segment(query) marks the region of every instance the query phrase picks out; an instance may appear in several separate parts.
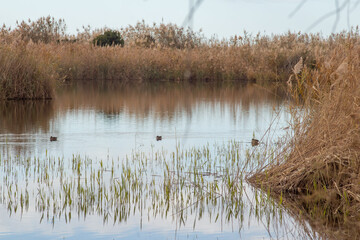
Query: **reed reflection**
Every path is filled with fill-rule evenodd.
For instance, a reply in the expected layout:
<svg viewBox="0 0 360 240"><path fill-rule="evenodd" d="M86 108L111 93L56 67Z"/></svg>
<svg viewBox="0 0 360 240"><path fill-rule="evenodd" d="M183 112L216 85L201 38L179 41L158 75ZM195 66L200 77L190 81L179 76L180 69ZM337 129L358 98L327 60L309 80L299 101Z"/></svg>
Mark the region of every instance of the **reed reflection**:
<svg viewBox="0 0 360 240"><path fill-rule="evenodd" d="M199 86L195 84L173 84L142 85L135 87L115 87L111 88L107 87L102 88L87 86L72 87L58 94L56 104L56 108L65 111L73 109L95 109L102 112L106 115L117 115L126 111L130 115L135 116L140 120L152 115L155 119L162 120L170 120L178 113L185 113L189 115L194 111L194 107L202 103L210 104L214 107L217 103L221 106L229 105L234 109L241 106L245 114L249 111L250 105L260 106L264 104L278 104L282 102L285 97L281 94L275 94L256 85L251 85L225 84L220 86L211 84Z"/></svg>
<svg viewBox="0 0 360 240"><path fill-rule="evenodd" d="M10 152L15 155L26 154L31 149L38 145L41 139L40 134L49 132L51 119L53 119L55 115L54 105L52 101L0 101L0 149L3 154Z"/></svg>
<svg viewBox="0 0 360 240"><path fill-rule="evenodd" d="M50 119L54 117L54 105L52 101L0 101L0 125L1 123L0 133L5 134L3 133L20 134L26 133L49 132L49 123Z"/></svg>
<svg viewBox="0 0 360 240"><path fill-rule="evenodd" d="M174 138L174 131L186 137L194 133L199 138L204 138L204 142L208 141L207 136L221 136L225 134L227 139L231 138L231 132L235 132L234 125L240 125L252 131L253 118L260 118L262 113L269 115L271 107L282 105L283 97L255 85L244 86L231 84L215 85L211 84L199 86L195 84L164 83L160 84L133 86L113 86L109 87L89 86L70 86L58 92L56 99L52 101L30 101L22 102L16 101L0 103L0 125L0 145L3 154L31 155L37 152L41 154L47 150L52 150L54 155L63 155L67 150L71 154L80 152L89 153L95 148L94 143L101 142L98 148L111 149L113 142L127 150L134 147L128 142L135 142L142 138L151 139L160 134L167 134L166 138ZM51 143L49 141L50 136L58 136L59 141Z"/></svg>

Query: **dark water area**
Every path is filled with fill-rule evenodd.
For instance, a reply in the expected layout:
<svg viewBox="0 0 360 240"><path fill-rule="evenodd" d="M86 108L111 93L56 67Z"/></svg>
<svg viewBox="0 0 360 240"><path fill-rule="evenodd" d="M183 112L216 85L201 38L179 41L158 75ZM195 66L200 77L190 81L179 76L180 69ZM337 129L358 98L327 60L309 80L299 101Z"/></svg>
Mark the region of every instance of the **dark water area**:
<svg viewBox="0 0 360 240"><path fill-rule="evenodd" d="M255 149L251 145L251 138L261 139L260 149L264 141L275 143L285 132L290 116L286 111L288 104L285 97L255 85L240 86L236 85L213 86L207 85L162 84L149 86L100 88L94 87L70 87L61 89L53 101L14 101L0 102L0 149L1 153L0 230L0 239L240 239L296 239L309 237L306 226L299 224L296 219L274 200L259 190L254 189L238 176L242 166L247 160L246 153ZM58 141L50 141L50 136L56 136ZM162 141L157 141L156 136L162 136Z"/></svg>

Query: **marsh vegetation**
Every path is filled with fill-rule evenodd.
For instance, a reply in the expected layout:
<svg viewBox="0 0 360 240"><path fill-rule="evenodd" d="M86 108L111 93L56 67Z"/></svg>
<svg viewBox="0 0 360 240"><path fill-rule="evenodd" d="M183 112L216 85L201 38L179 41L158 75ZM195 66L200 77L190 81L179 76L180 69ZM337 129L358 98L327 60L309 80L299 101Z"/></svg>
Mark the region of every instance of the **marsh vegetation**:
<svg viewBox="0 0 360 240"><path fill-rule="evenodd" d="M104 47L94 46L93 42L105 29L91 31L86 27L76 35L70 36L65 33L64 21L48 17L33 21L19 23L14 30L4 27L0 31L1 70L3 74L0 81L1 85L0 91L2 99L25 98L49 98L54 97L54 88L60 84L67 83L89 82L106 83L110 82L136 84L147 82L169 81L176 82L222 82L227 81L244 82L254 82L265 84L287 81L293 67L302 56L306 65L313 68L316 63L313 50L316 45L323 53L332 48L329 44L331 40L324 39L317 35L290 33L284 35L271 37L258 35L252 36L246 33L242 36L236 36L228 40L207 39L199 33L173 25L166 25L162 24L150 26L143 22L119 30L118 33L124 41L124 47L117 45Z"/></svg>
<svg viewBox="0 0 360 240"><path fill-rule="evenodd" d="M193 238L204 236L220 236L216 234L227 234L229 238L249 235L244 229L247 222L252 222L253 227L261 226L256 235L261 236L286 237L289 232L299 237L305 237L313 233L304 226L295 227L296 222L288 222L291 218L279 201L275 200L266 192L255 190L244 181L244 177L251 168L249 162L256 166L264 156L258 150L242 148L243 144L231 141L221 145L207 146L184 150L178 145L174 152L154 151L149 153L141 152L134 152L122 159L95 160L82 156L74 156L68 159L45 156L41 158L16 158L1 159L2 182L1 203L5 206L10 217L26 216L28 211L35 211L39 217L38 221L50 224L54 227L63 222L69 224L75 221L83 221L94 216L101 219L104 225L121 226L132 219L138 222L136 228L151 227L153 222L162 219L175 227L181 236L183 231ZM203 228L204 233L196 233L198 221L200 225L210 224L218 230L212 233L208 228ZM151 233L146 237L153 237ZM234 228L232 233L230 226Z"/></svg>
<svg viewBox="0 0 360 240"><path fill-rule="evenodd" d="M91 216L99 216L105 225L126 222L137 216L142 228L145 217L150 221L160 218L174 222L176 231L192 222L192 231L205 218L207 222L233 227L232 223L237 222L236 231L241 231L247 218L262 222L269 237L351 239L360 237L360 187L359 157L360 147L360 88L359 83L360 41L358 28L325 37L318 34L291 33L269 36L243 34L226 40L208 39L199 33L170 24L148 25L143 22L113 31L121 44L102 44L110 29L91 30L86 27L75 35L67 35L64 21L49 17L19 23L15 29L4 27L0 30L0 95L1 100L22 99L55 99L55 101L19 102L2 101L0 105L3 116L1 137L2 144L1 165L2 176L1 201L10 215L24 214L34 208L40 215L40 222L45 221L52 224L71 222L72 215L84 220ZM114 133L125 131L126 143L129 135L135 135L134 146L122 157L106 156L102 150L100 159L81 155L53 156L46 151L18 151L24 144L17 134L29 133L29 127L35 126L38 136L31 135L31 141L48 142L50 132L61 131L61 126L53 119L65 108L70 117L80 113L84 116L77 127L92 118L91 111L101 112L109 125L120 123L124 113L128 116L143 119L140 123L147 127L146 119L168 120L173 135L165 131L162 144L170 137L173 141L172 147L164 149L154 147L156 132L142 132L143 139L136 138L139 131L133 131L130 124ZM186 147L179 142L177 126L184 139L196 138L202 131L190 133L186 126L193 124L191 117L195 109L201 109L201 101L212 102L213 106L199 115L229 113L236 123L240 118L236 113L239 105L232 103L242 97L241 116L248 112L255 100L264 97L272 103L271 119L262 124L263 129L258 132L244 124L246 140L225 131L216 132L217 127L224 125L224 118L215 125L206 125L213 141ZM54 147L75 140L64 131ZM183 112L190 120L182 120L183 127L170 124ZM293 220L297 227L290 233L283 223L284 218ZM256 133L260 144L251 148L250 142ZM102 138L111 147L111 140L110 133ZM152 142L145 147L143 143L151 135ZM289 100L285 105L279 105L279 98ZM206 119L199 118L202 122L195 127L202 128ZM106 89L117 89L115 95ZM77 94L79 89L89 94ZM282 119L284 111L289 118ZM101 128L105 132L114 128ZM96 114L94 123L100 121ZM89 149L96 149L94 142ZM211 90L202 91L203 86ZM280 124L274 124L280 118Z"/></svg>

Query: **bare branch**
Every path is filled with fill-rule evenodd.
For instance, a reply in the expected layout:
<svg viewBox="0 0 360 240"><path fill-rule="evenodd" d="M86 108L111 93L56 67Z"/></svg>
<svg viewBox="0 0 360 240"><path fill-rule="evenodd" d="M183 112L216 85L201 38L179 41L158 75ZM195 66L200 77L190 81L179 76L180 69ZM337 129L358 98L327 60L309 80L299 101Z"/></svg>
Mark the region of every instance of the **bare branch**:
<svg viewBox="0 0 360 240"><path fill-rule="evenodd" d="M347 23L348 29L350 32L350 27L351 29L350 24L350 2L347 6Z"/></svg>
<svg viewBox="0 0 360 240"><path fill-rule="evenodd" d="M350 14L357 8L360 3L360 0L357 0L351 7L351 1L349 0L345 0L340 7L339 2L339 0L335 0L335 8L334 10L323 15L309 27L306 31L309 31L326 19L334 15L335 15L335 20L333 26L332 31L335 32L337 27L340 20L340 15L342 10L343 11L346 6L347 8L347 14L346 12L347 20L347 24L349 31L351 27L350 22ZM289 18L293 17L305 4L308 0L302 0L296 7L289 15Z"/></svg>
<svg viewBox="0 0 360 240"><path fill-rule="evenodd" d="M193 18L194 15L196 11L200 6L204 0L197 0L196 2L191 8L182 25L183 26L185 26L189 24Z"/></svg>
<svg viewBox="0 0 360 240"><path fill-rule="evenodd" d="M320 23L324 21L326 19L332 16L338 12L339 10L339 12L343 10L345 6L349 3L349 0L346 1L339 7L333 11L327 13L322 16L309 27L306 31L310 31L312 29Z"/></svg>
<svg viewBox="0 0 360 240"><path fill-rule="evenodd" d="M336 28L340 18L340 15L339 4L338 0L335 0L335 6L336 16L332 30L332 32L335 32Z"/></svg>
<svg viewBox="0 0 360 240"><path fill-rule="evenodd" d="M301 1L295 9L289 14L289 18L292 18L303 6L307 1L308 0L304 0L302 1Z"/></svg>

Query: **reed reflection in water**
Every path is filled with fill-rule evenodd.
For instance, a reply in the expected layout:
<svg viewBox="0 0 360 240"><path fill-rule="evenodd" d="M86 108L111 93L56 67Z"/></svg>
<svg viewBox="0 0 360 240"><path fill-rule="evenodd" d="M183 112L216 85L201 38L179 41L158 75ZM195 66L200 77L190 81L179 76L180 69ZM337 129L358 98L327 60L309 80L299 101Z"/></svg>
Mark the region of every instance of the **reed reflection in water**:
<svg viewBox="0 0 360 240"><path fill-rule="evenodd" d="M46 150L54 156L63 156L68 157L74 154L82 154L93 157L122 156L134 149L150 150L154 147L159 148L174 149L177 143L190 146L200 146L208 142L223 141L235 139L248 144L254 133L259 137L265 132L274 116L275 110L284 106L283 98L275 95L255 85L242 86L238 85L206 85L199 86L191 84L158 84L156 85L144 85L137 87L70 87L59 92L56 99L52 101L14 102L0 103L1 114L0 119L0 145L3 155L13 155L44 156ZM280 126L286 125L287 118L286 114L282 113ZM57 136L59 141L53 142L49 141L50 136ZM162 136L162 141L156 142L156 136Z"/></svg>

